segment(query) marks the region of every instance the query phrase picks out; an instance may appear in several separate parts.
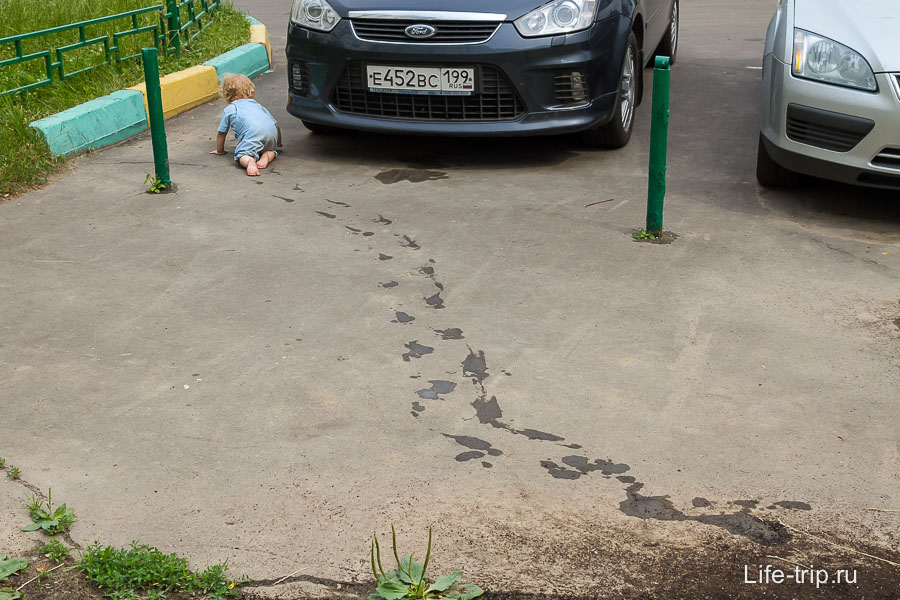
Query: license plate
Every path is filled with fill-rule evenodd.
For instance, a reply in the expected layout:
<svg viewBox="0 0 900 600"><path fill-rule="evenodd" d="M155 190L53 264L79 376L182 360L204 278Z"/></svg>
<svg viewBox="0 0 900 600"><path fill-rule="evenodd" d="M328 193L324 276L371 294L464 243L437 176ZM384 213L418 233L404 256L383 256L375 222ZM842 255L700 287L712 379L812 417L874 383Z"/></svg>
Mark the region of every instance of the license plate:
<svg viewBox="0 0 900 600"><path fill-rule="evenodd" d="M471 95L476 91L475 68L406 67L367 65L367 83L369 91L385 93L424 95Z"/></svg>

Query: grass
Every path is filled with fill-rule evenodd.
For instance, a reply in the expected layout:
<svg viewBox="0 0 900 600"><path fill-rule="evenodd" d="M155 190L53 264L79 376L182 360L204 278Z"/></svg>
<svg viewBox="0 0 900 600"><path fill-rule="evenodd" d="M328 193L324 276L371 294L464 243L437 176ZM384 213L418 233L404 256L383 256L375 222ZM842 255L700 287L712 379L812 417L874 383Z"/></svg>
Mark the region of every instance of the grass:
<svg viewBox="0 0 900 600"><path fill-rule="evenodd" d="M71 557L71 550L56 539L52 539L48 542L43 544L39 544L36 549L41 555L51 559L58 564L63 563Z"/></svg>
<svg viewBox="0 0 900 600"><path fill-rule="evenodd" d="M203 595L217 599L236 595L235 582L226 577L227 563L214 565L199 573L191 571L186 559L173 554L165 554L156 548L132 542L128 549L117 549L111 546L102 547L96 542L84 551L79 567L86 577L99 585L107 597L115 599L140 597L159 598L171 592L178 592L193 595Z"/></svg>
<svg viewBox="0 0 900 600"><path fill-rule="evenodd" d="M128 61L120 64L102 66L88 73L22 93L0 98L0 202L5 194L16 194L45 182L47 177L60 164L50 154L40 135L28 127L28 123L72 107L87 101L139 83L143 80L143 69L137 61ZM92 0L0 0L0 38L154 5L162 2L152 0L107 0L103 2ZM226 1L212 23L182 53L180 59L170 56L160 58L160 74L164 75L201 63L247 42L249 35L249 25L241 14ZM0 89L9 89L42 77L40 66L33 62L0 68ZM76 69L97 63L101 59L102 45L74 51L66 63L66 69ZM137 53L140 46L153 45L148 33L122 42L123 55ZM126 22L118 20L110 23L92 26L87 29L87 35L97 37L127 26ZM54 46L77 41L78 30L54 36L50 41ZM48 40L35 40L24 44L25 53L47 48ZM11 56L11 44L0 46L0 60ZM152 13L141 17L139 25L151 24L157 17Z"/></svg>

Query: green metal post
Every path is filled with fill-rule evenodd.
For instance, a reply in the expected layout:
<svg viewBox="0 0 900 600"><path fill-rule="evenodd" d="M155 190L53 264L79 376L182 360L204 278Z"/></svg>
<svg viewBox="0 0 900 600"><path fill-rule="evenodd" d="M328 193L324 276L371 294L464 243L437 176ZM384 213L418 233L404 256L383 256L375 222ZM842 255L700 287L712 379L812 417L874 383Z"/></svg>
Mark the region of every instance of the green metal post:
<svg viewBox="0 0 900 600"><path fill-rule="evenodd" d="M181 49L181 27L180 12L178 0L166 0L167 11L169 16L168 19L168 33L169 37L168 41L169 45L173 48L177 57L180 57Z"/></svg>
<svg viewBox="0 0 900 600"><path fill-rule="evenodd" d="M663 227L663 211L666 186L667 152L670 87L670 57L656 57L655 63L653 86L651 139L649 169L648 206L646 225L646 232L657 235L661 234Z"/></svg>
<svg viewBox="0 0 900 600"><path fill-rule="evenodd" d="M161 92L158 67L158 52L156 48L143 48L142 53L145 78L147 104L156 174L157 178L168 188L171 184L164 117L162 105Z"/></svg>

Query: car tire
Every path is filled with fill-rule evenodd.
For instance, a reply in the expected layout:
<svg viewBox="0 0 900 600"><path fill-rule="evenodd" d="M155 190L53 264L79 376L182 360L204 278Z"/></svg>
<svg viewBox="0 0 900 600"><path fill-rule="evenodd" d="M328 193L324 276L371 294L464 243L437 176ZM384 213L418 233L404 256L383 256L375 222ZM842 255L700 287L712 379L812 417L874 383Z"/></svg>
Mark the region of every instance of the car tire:
<svg viewBox="0 0 900 600"><path fill-rule="evenodd" d="M679 38L679 25L680 19L679 0L675 0L673 4L667 31L654 53L654 57L664 56L670 58L670 65L675 65Z"/></svg>
<svg viewBox="0 0 900 600"><path fill-rule="evenodd" d="M633 131L635 110L639 98L643 73L640 56L640 52L635 34L631 32L628 39L618 92L612 119L606 124L583 131L582 138L588 145L606 148L621 148L628 144Z"/></svg>
<svg viewBox="0 0 900 600"><path fill-rule="evenodd" d="M798 184L801 179L801 175L785 168L776 162L771 156L766 148L762 133L760 133L758 145L758 150L756 172L757 181L763 186L768 187L790 187Z"/></svg>
<svg viewBox="0 0 900 600"><path fill-rule="evenodd" d="M302 124L313 134L322 134L324 135L337 133L340 129L304 120L301 120Z"/></svg>

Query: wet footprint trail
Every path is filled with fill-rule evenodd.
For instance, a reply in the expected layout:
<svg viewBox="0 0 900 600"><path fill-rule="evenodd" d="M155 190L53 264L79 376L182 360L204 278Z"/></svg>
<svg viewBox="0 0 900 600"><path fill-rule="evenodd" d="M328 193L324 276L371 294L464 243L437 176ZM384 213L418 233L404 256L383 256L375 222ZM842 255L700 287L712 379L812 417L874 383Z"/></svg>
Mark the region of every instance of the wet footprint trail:
<svg viewBox="0 0 900 600"><path fill-rule="evenodd" d="M625 498L619 504L619 510L627 516L647 520L691 522L717 527L764 545L776 545L790 541L791 535L777 519L768 519L753 513L758 501L739 500L721 505L702 498L695 498L692 504L693 512L718 510L718 514L689 514L675 507L668 495L653 496L641 494L647 485L629 474L631 466L605 458L591 460L585 456L561 453L559 459L547 458L538 464L549 476L561 481L575 481L594 474L622 485ZM504 419L504 412L496 395L489 394L485 383L490 377L485 351L465 346L468 352L461 363L463 376L470 379L477 391L470 405L479 424L507 435L517 436L531 442L545 443L571 450L582 450L582 444L567 441L564 436L531 428L517 428ZM428 259L428 263L418 268L415 273L430 281L431 290L422 295L423 308L434 310L420 320L407 312L394 310L394 317L390 322L404 326L428 326L438 310L448 308L440 294L445 293L445 285L438 280L434 259ZM459 463L478 461L484 469L494 468L494 463L488 460L508 456L492 442L471 436L441 433L464 450L453 457ZM425 401L445 402L451 394L458 393L458 383L441 379L428 379L430 386L414 391L419 400L412 401L410 415L418 420L428 410ZM421 336L404 344L403 361L408 363L435 353L436 348L420 342ZM443 329L429 327L430 333L440 340L453 342L465 339L462 328L454 327ZM423 247L407 234L391 232L405 252L419 252ZM780 501L768 506L765 510L812 510L809 504L793 501ZM353 226L341 223L351 234L373 239L376 234ZM394 220L379 214L370 221L383 226L394 225ZM377 261L391 261L395 256L376 250ZM378 285L384 289L396 289L400 285L395 279ZM318 215L340 222L335 214L315 210ZM327 200L330 204L350 208L348 204ZM511 376L509 372L501 370L504 375ZM419 374L410 377L418 380Z"/></svg>

